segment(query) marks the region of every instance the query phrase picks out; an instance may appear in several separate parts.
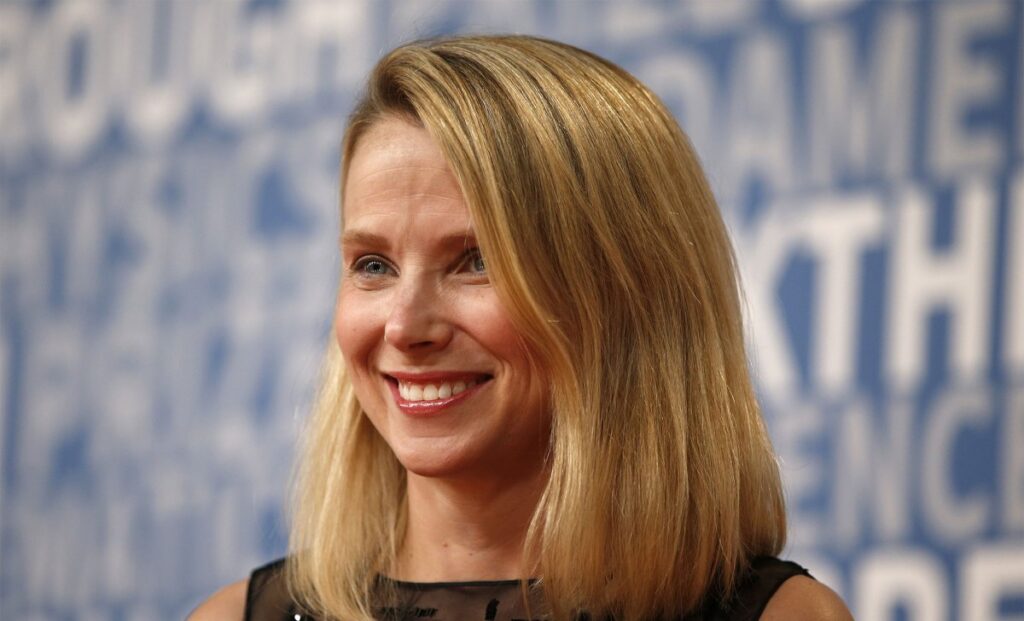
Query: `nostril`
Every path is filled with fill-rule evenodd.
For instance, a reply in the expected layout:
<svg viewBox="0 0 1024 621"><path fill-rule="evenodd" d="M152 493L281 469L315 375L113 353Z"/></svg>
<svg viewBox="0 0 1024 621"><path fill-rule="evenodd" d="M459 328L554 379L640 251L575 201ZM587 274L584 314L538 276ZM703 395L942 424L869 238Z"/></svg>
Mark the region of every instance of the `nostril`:
<svg viewBox="0 0 1024 621"><path fill-rule="evenodd" d="M384 326L383 335L383 344L399 350L423 352L444 347L449 343L454 332L452 324L444 317L436 312L431 303L423 303L412 309L404 307L400 310L394 310Z"/></svg>

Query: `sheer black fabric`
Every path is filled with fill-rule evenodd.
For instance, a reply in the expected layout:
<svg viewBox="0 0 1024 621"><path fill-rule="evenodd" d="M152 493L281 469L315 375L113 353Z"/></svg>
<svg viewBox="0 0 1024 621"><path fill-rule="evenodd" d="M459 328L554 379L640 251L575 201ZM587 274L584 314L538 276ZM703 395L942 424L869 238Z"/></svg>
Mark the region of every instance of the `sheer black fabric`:
<svg viewBox="0 0 1024 621"><path fill-rule="evenodd" d="M543 618L543 603L539 590L528 588L526 599L520 581L492 581L445 583L413 583L379 578L375 616L381 621L455 621L459 620L518 621ZM807 570L795 563L770 557L761 557L753 560L751 570L740 583L734 597L728 603L710 599L696 612L687 616L686 621L752 621L758 619L772 596L787 579L799 575L809 576ZM283 575L284 560L280 559L256 570L251 575L247 595L245 621L317 621L297 607L288 594Z"/></svg>

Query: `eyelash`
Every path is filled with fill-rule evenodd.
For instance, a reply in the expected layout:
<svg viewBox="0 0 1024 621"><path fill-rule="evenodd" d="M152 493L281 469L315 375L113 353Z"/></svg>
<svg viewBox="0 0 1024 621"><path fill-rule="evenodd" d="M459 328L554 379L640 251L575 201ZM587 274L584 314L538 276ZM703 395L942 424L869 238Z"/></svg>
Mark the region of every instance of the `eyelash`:
<svg viewBox="0 0 1024 621"><path fill-rule="evenodd" d="M387 271L394 272L395 270L388 261L378 255L365 255L358 258L352 265L350 271L357 274L371 277L375 277L387 275ZM474 274L486 274L486 264L478 247L474 247L466 250L458 264L460 268L469 268ZM372 264L378 264L386 271L376 272L370 272L366 271L367 267ZM483 269L478 271L475 268L475 263L479 260L483 265Z"/></svg>
<svg viewBox="0 0 1024 621"><path fill-rule="evenodd" d="M474 273L487 274L486 264L480 251L479 248L474 247L467 250L463 257L461 265L469 265L471 268L475 262L479 259L483 265L483 269L478 272L474 269Z"/></svg>
<svg viewBox="0 0 1024 621"><path fill-rule="evenodd" d="M375 263L380 264L385 270L394 271L391 265L384 259L377 255L366 255L357 259L353 264L351 268L351 272L366 276L376 277L385 275L387 272L369 272L365 271L368 265Z"/></svg>

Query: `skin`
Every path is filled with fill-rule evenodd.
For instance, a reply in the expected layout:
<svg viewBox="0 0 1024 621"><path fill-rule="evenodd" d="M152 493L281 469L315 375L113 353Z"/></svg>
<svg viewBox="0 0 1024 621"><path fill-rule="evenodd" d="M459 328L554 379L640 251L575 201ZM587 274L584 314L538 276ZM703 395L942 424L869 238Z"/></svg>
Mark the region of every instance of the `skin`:
<svg viewBox="0 0 1024 621"><path fill-rule="evenodd" d="M392 577L416 581L440 581L513 578L522 575L521 542L547 475L544 463L549 428L544 385L530 368L527 349L490 283L475 241L471 219L460 189L440 149L425 130L395 117L377 122L361 139L350 162L344 196L343 275L337 302L336 335L358 398L370 420L408 471L409 527ZM470 374L489 378L457 403L425 416L411 415L396 401L393 374Z"/></svg>
<svg viewBox="0 0 1024 621"><path fill-rule="evenodd" d="M488 281L484 263L474 254L473 225L459 187L440 150L425 130L398 118L379 121L361 140L351 161L344 195L343 274L337 304L335 331L360 404L408 472L409 518L407 535L395 566L388 573L398 579L423 582L507 579L528 575L520 552L531 514L546 480L544 457L549 429L544 386L530 369L526 349ZM391 373L472 373L490 376L472 395L427 416L409 415L395 397ZM844 620L852 618L839 598L827 587L809 578L797 577L786 581L768 604L762 620ZM193 621L243 618L246 579L219 590L189 617Z"/></svg>
<svg viewBox="0 0 1024 621"><path fill-rule="evenodd" d="M786 581L771 599L760 617L761 621L853 621L852 616L840 598L828 587L807 577L797 576ZM213 621L242 620L244 612L244 598L249 580L242 580L220 590L191 614L187 621Z"/></svg>

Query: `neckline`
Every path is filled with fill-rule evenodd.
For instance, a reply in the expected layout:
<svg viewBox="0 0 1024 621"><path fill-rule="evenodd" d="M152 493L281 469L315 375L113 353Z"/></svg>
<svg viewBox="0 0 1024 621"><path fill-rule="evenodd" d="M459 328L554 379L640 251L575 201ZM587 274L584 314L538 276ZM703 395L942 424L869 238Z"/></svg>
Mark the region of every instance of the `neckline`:
<svg viewBox="0 0 1024 621"><path fill-rule="evenodd" d="M483 580L467 581L453 581L419 582L400 580L379 574L376 578L380 581L403 589L420 591L447 588L495 588L518 587L523 583L522 579ZM533 586L539 581L535 578L530 578L525 580L528 586Z"/></svg>

